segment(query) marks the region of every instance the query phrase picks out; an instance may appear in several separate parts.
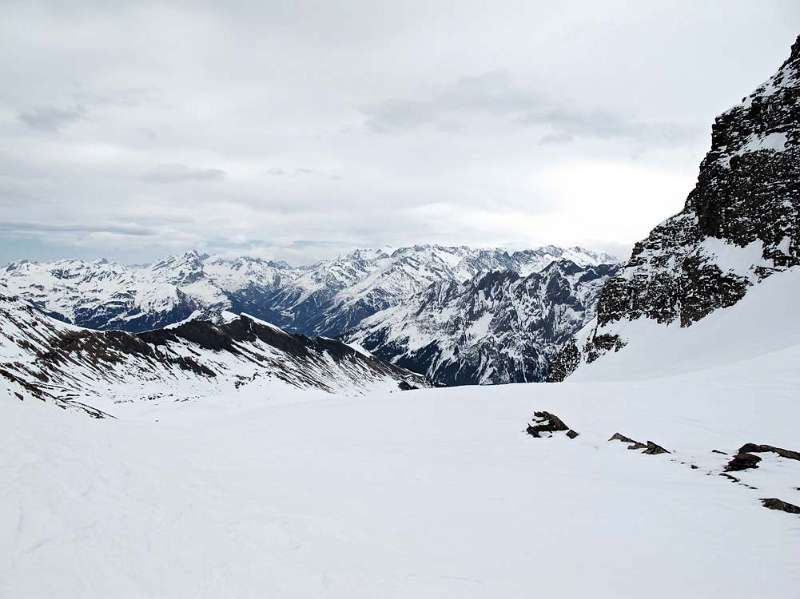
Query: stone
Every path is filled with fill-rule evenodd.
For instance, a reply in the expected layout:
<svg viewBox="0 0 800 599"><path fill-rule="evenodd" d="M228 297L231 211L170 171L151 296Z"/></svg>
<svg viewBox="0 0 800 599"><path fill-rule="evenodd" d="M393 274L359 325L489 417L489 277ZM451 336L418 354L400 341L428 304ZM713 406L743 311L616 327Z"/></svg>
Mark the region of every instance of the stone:
<svg viewBox="0 0 800 599"><path fill-rule="evenodd" d="M769 452L774 453L781 457L800 461L800 452L785 449L768 445L757 445L752 443L748 443L739 448L739 453L764 453Z"/></svg>
<svg viewBox="0 0 800 599"><path fill-rule="evenodd" d="M762 505L768 509L782 511L793 514L800 514L800 506L797 506L776 498L761 498Z"/></svg>
<svg viewBox="0 0 800 599"><path fill-rule="evenodd" d="M737 453L729 462L725 468L726 472L746 470L747 469L758 468L758 464L761 460L761 458L751 453Z"/></svg>
<svg viewBox="0 0 800 599"><path fill-rule="evenodd" d="M571 440L578 436L578 433L571 429L557 416L547 411L535 411L532 423L528 425L526 432L530 435L537 438L548 436L555 432L565 432Z"/></svg>

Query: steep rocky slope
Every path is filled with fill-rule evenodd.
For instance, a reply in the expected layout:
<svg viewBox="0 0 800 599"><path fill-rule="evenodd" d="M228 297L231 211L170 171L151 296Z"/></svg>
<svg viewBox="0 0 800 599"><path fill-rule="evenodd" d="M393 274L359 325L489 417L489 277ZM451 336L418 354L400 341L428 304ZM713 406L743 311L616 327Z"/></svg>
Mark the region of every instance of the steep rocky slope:
<svg viewBox="0 0 800 599"><path fill-rule="evenodd" d="M224 313L219 323L194 319L168 328L135 334L118 331L99 332L68 325L47 316L24 300L0 295L0 390L17 399L36 398L51 401L63 407L78 407L100 416L97 405L161 398L180 400L212 395L246 386L262 391L264 396L288 387L354 394L376 389L393 389L426 386L422 377L359 352L338 341L289 334L274 326L249 316Z"/></svg>
<svg viewBox="0 0 800 599"><path fill-rule="evenodd" d="M636 244L624 269L607 283L600 295L596 317L559 356L550 375L551 380L563 380L583 362L591 362L607 351L620 349L630 340L624 335L625 323L646 317L664 325L675 321L686 327L718 309L736 304L751 286L800 262L800 37L778 72L736 106L719 116L712 127L712 147L701 164L697 184L688 197L682 211L656 227L647 238Z"/></svg>
<svg viewBox="0 0 800 599"><path fill-rule="evenodd" d="M541 381L547 373L550 360L594 314L594 307L600 288L617 269L617 264L580 266L569 260L559 260L525 277L512 270L496 271L462 282L437 283L407 301L367 318L347 339L380 357L426 375L433 383L441 385L482 384Z"/></svg>

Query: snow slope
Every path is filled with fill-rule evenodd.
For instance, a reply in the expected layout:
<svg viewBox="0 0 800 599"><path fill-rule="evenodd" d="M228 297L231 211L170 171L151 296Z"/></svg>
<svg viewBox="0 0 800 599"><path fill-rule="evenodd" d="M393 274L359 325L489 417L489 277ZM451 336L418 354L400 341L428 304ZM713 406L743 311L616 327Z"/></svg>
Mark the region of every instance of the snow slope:
<svg viewBox="0 0 800 599"><path fill-rule="evenodd" d="M135 334L118 331L93 331L65 324L42 313L24 300L0 295L0 398L37 398L65 408L76 407L96 415L113 411L114 406L121 403L161 400L178 401L229 394L241 388L252 387L266 397L294 388L314 389L345 394L359 394L369 391L426 386L422 377L363 354L340 342L323 338L313 339L287 333L271 324L244 314L239 316L224 311L218 323L194 319L159 330Z"/></svg>
<svg viewBox="0 0 800 599"><path fill-rule="evenodd" d="M579 381L622 380L657 377L727 365L734 367L737 362L756 359L768 360L771 355L800 345L800 322L797 299L800 295L800 267L794 267L783 272L774 274L749 290L748 294L733 306L719 309L690 327L681 327L677 321L665 326L645 317L631 321L622 321L617 324L618 334L628 340L624 350L606 354L603 358L581 367L568 379Z"/></svg>
<svg viewBox="0 0 800 599"><path fill-rule="evenodd" d="M797 314L780 312L795 294L800 276L794 269L772 276L738 304L668 338L669 326L650 344L608 356L565 383L451 388L347 398L294 389L266 398L247 386L224 396L184 402L158 401L114 405L115 419L95 420L36 402L0 401L0 477L5 483L0 493L0 597L394 597L525 598L532 597L787 599L800 588L800 516L764 509L759 498L775 497L800 506L800 462L763 454L759 469L735 473L740 483L720 475L731 454L748 441L798 450L800 363ZM660 360L639 360L636 380L610 380L614 360L657 350L688 358L668 372ZM534 410L551 410L581 435L534 439L523 431ZM672 453L646 456L607 439L615 432L660 444Z"/></svg>
<svg viewBox="0 0 800 599"><path fill-rule="evenodd" d="M436 390L354 400L307 397L286 403L245 402L178 404L117 420L94 421L35 405L3 402L0 429L6 450L0 454L0 473L5 482L0 509L0 597L143 597L526 597L676 598L790 598L800 582L800 528L796 516L764 510L757 501L765 492L749 490L716 475L723 459L710 449L732 450L764 425L764 409L788 408L767 423L780 428L765 436L777 443L797 438L781 418L798 418L796 402L753 402L731 383L686 391L687 379L663 386L566 384ZM576 440L528 438L521 429L532 410L550 406L582 433ZM618 428L631 435L648 435L702 465L697 471L662 456L644 456L605 440ZM795 485L800 469L775 461L757 475L782 470Z"/></svg>

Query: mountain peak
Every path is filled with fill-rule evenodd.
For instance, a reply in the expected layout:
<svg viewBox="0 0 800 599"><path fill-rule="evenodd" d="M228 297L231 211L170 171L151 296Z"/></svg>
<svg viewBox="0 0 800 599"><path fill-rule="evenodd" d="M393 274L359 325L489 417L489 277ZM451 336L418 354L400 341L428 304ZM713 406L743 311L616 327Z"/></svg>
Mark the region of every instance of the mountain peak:
<svg viewBox="0 0 800 599"><path fill-rule="evenodd" d="M790 55L789 58L785 64L798 60L800 60L800 37L799 35L791 47Z"/></svg>
<svg viewBox="0 0 800 599"><path fill-rule="evenodd" d="M655 227L646 238L636 244L623 271L605 285L597 307L597 322L565 355L559 371L567 374L583 360L592 361L606 351L621 349L627 342L623 334L627 322L646 317L660 323L679 322L681 326L689 326L721 308L727 308L739 302L752 286L769 276L800 264L800 84L800 41L799 37L792 48L790 57L773 76L735 106L716 118L712 130L711 148L701 163L697 183L686 199L683 210Z"/></svg>

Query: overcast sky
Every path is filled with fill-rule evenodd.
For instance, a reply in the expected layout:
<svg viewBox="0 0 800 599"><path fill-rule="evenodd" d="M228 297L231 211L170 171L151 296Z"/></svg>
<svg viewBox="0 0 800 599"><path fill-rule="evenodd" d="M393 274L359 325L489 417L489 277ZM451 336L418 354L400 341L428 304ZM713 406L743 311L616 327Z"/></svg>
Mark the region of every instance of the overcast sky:
<svg viewBox="0 0 800 599"><path fill-rule="evenodd" d="M335 254L356 246L395 246L427 242L518 247L554 243L623 251L683 205L708 145L712 120L776 71L800 30L800 3L796 0L513 2L362 0L303 2L10 2L0 4L0 260L103 257L139 263L190 248L276 257L298 263Z"/></svg>

